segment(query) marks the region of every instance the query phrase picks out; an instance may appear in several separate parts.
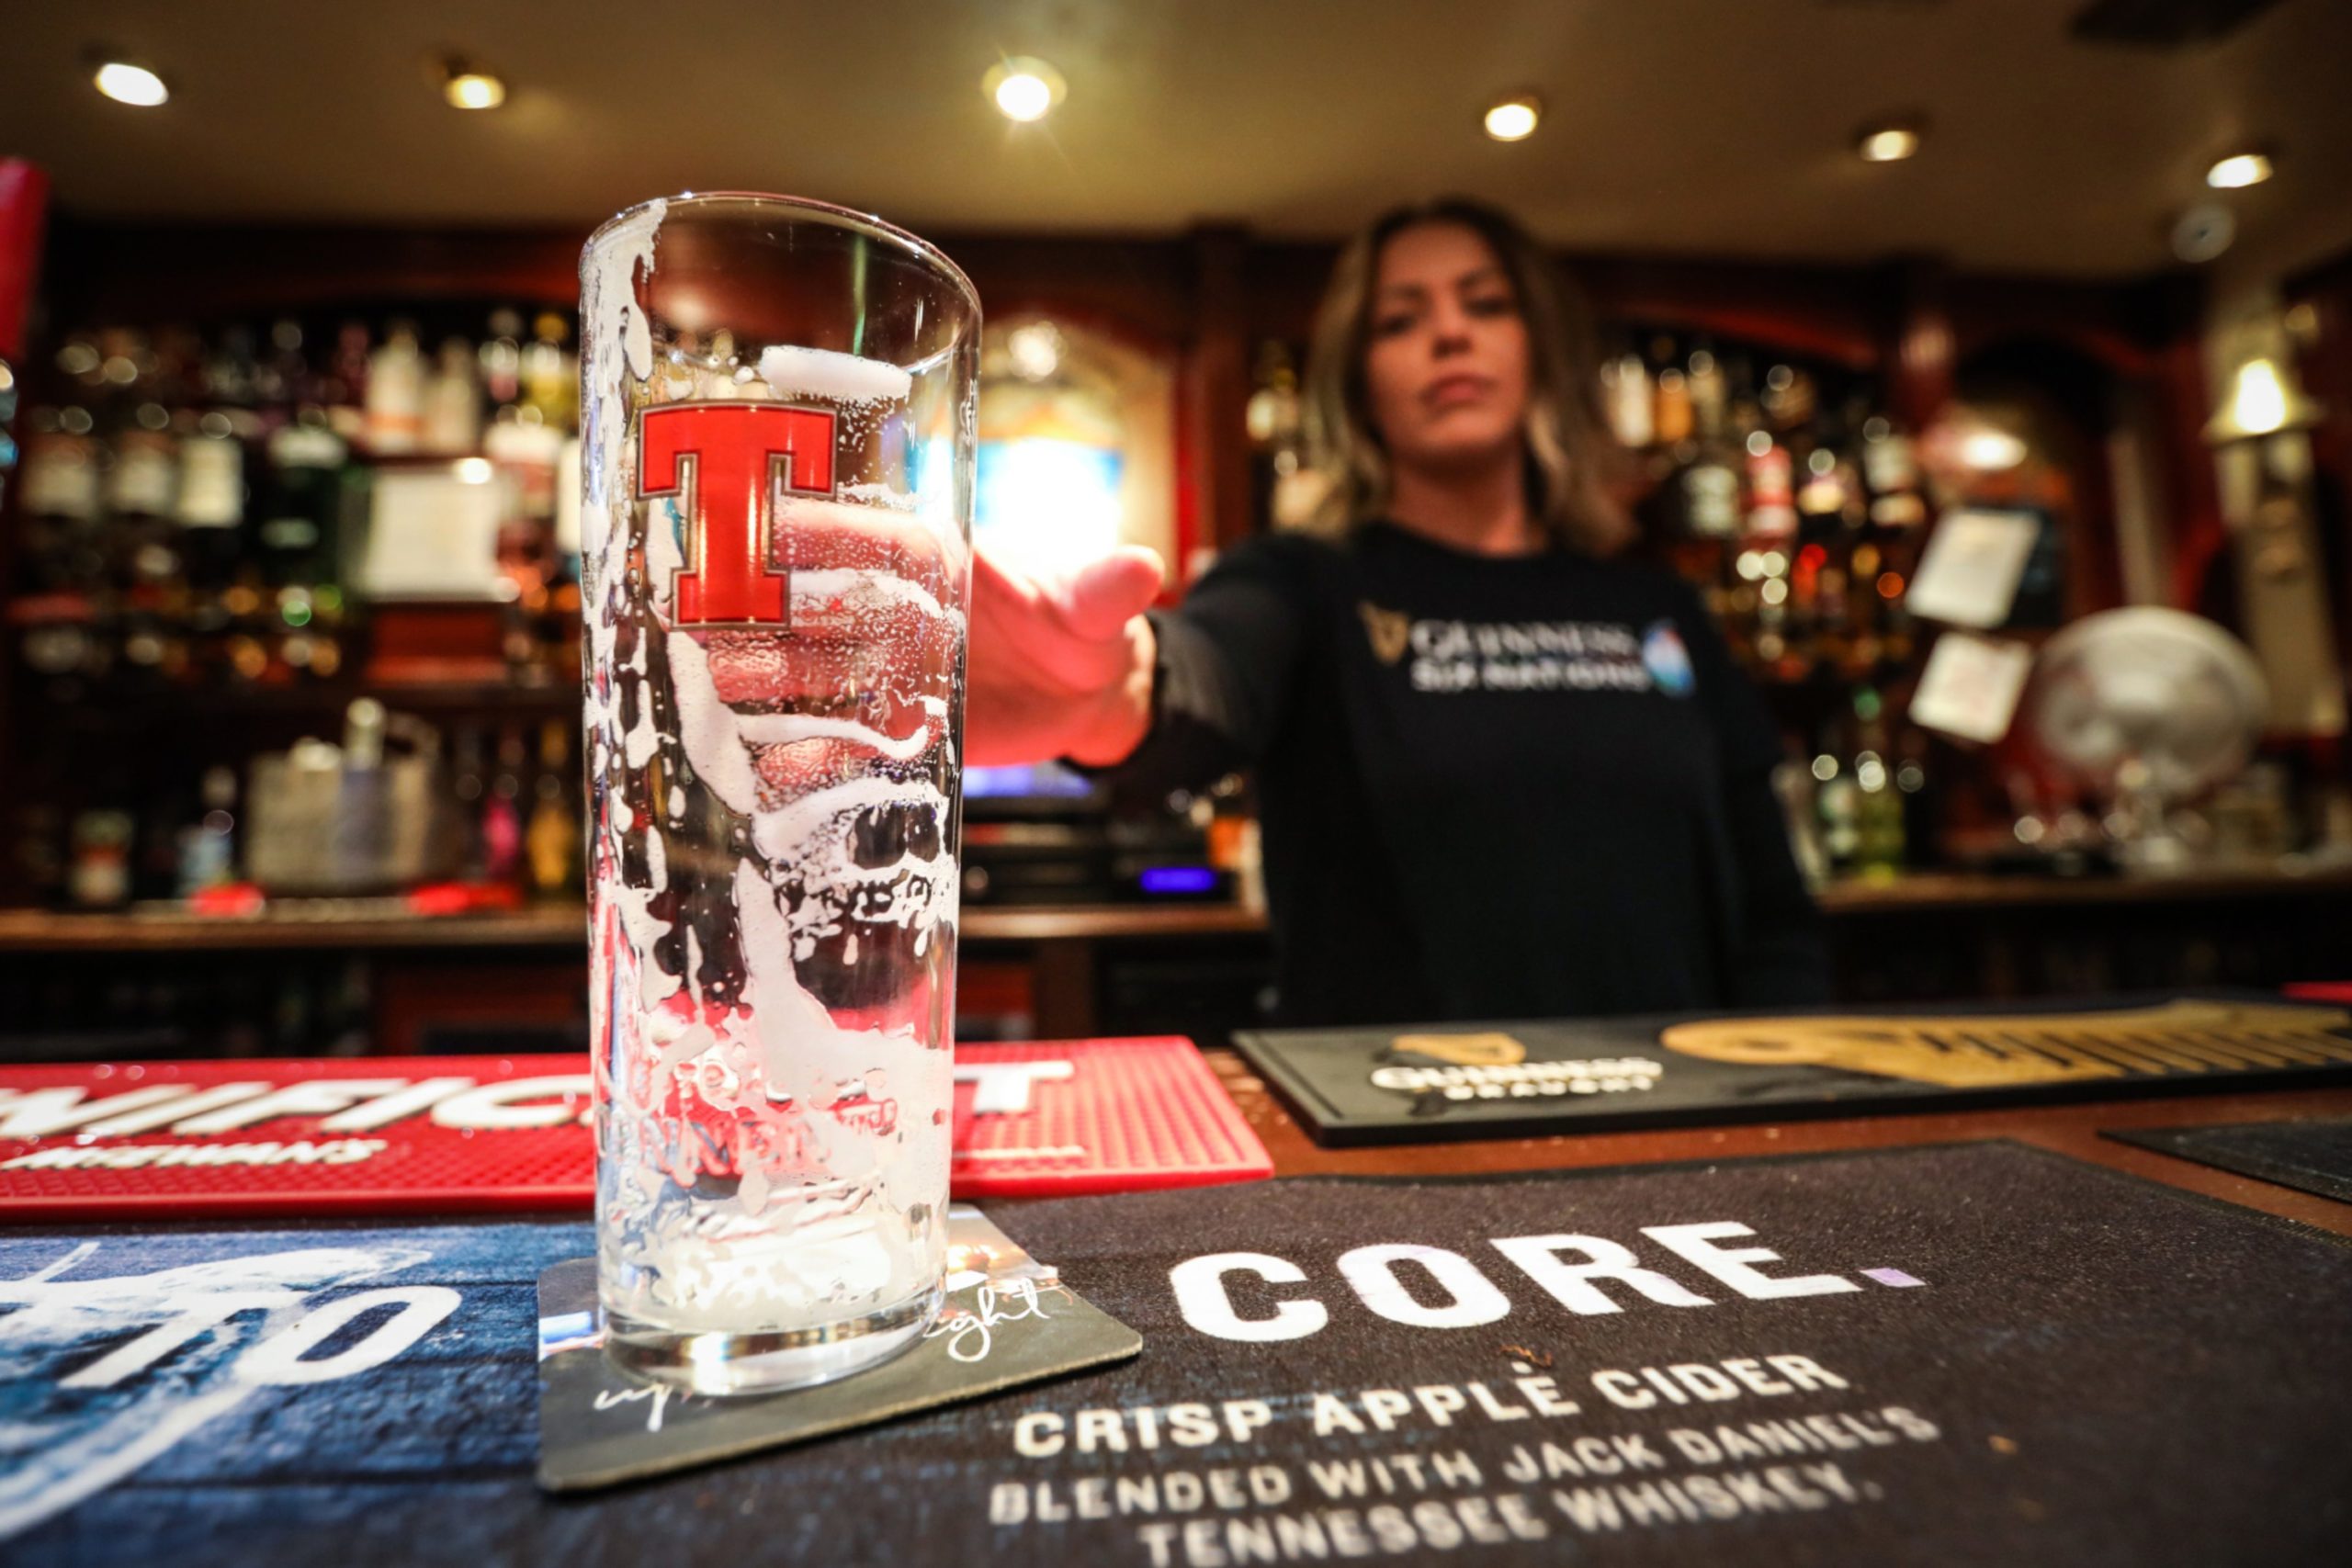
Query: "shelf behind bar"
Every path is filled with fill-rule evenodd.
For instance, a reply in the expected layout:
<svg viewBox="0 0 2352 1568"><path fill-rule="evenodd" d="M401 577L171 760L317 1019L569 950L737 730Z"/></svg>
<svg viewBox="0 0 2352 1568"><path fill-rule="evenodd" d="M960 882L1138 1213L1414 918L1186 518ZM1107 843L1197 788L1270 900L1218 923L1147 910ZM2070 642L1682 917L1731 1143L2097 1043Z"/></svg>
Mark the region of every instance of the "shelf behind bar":
<svg viewBox="0 0 2352 1568"><path fill-rule="evenodd" d="M255 918L205 918L170 908L101 913L0 908L0 953L208 950L557 949L585 945L586 918L582 905L558 901L505 912L435 917L400 913L390 900L291 901ZM1857 881L1834 885L1818 895L1824 912L1833 919L1910 913L1986 911L2040 907L2096 908L2352 897L2352 866L2294 874L2277 871L2214 872L2170 877L2063 879L1922 873L1882 883ZM1245 936L1265 931L1264 917L1232 904L972 908L963 911L961 935L967 943Z"/></svg>

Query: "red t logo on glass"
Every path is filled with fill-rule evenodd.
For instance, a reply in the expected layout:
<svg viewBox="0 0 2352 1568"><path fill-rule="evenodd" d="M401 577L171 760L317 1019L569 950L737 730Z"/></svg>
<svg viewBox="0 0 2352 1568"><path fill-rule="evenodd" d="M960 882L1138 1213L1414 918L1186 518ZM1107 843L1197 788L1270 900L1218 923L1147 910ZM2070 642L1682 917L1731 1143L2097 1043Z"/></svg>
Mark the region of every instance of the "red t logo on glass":
<svg viewBox="0 0 2352 1568"><path fill-rule="evenodd" d="M775 564L773 496L778 480L794 492L830 496L833 482L835 415L829 412L772 405L679 403L646 409L642 414L639 494L643 500L680 494L686 522L685 565L675 574L673 619L677 626L788 623L787 573Z"/></svg>

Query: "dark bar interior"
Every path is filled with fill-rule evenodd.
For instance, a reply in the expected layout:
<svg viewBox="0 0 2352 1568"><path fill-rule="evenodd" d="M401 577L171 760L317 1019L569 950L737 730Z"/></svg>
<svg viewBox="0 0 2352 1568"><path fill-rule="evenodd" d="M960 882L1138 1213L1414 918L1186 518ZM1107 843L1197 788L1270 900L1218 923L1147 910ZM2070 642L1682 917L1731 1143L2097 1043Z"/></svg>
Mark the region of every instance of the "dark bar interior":
<svg viewBox="0 0 2352 1568"><path fill-rule="evenodd" d="M1069 1561L1193 1568L1364 1556L1527 1561L2301 1562L2351 1541L2352 1280L2352 9L2323 0L1832 0L1059 6L228 7L48 7L0 28L0 1557L29 1562Z"/></svg>

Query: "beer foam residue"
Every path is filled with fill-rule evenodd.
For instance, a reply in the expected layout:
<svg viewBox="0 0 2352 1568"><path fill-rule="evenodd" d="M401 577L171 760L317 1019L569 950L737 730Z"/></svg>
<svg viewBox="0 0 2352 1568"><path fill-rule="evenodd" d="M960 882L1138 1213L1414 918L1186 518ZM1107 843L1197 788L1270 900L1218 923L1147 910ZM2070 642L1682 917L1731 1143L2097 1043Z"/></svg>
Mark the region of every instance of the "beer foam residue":
<svg viewBox="0 0 2352 1568"><path fill-rule="evenodd" d="M838 739L870 748L880 755L899 761L912 761L933 743L928 725L903 738L892 737L869 726L848 719L786 713L741 716L736 724L743 741L752 745L796 744L811 740Z"/></svg>
<svg viewBox="0 0 2352 1568"><path fill-rule="evenodd" d="M735 714L719 698L704 648L691 632L673 630L667 634L667 651L681 744L695 773L729 809L748 818L759 808L759 787L755 769L736 728Z"/></svg>
<svg viewBox="0 0 2352 1568"><path fill-rule="evenodd" d="M887 483L847 483L840 487L839 493L846 501L911 513L917 509L916 497Z"/></svg>
<svg viewBox="0 0 2352 1568"><path fill-rule="evenodd" d="M889 573L847 568L820 568L792 572L790 581L791 599L797 614L804 604L812 607L839 600L866 613L896 606L914 610L925 617L961 625L962 612L945 607L922 582Z"/></svg>
<svg viewBox="0 0 2352 1568"><path fill-rule="evenodd" d="M780 344L767 347L759 357L759 375L780 396L808 395L846 404L906 401L912 389L910 371L886 362L835 351Z"/></svg>
<svg viewBox="0 0 2352 1568"><path fill-rule="evenodd" d="M605 459L618 449L626 429L628 403L622 379L623 368L640 380L651 375L653 360L650 323L635 295L638 276L653 270L660 228L666 215L667 201L656 198L613 223L583 259L582 309L583 336L592 346L586 391L594 413L588 427L594 446L582 452L582 468L587 490L582 525L599 530L609 525L605 484L619 466Z"/></svg>

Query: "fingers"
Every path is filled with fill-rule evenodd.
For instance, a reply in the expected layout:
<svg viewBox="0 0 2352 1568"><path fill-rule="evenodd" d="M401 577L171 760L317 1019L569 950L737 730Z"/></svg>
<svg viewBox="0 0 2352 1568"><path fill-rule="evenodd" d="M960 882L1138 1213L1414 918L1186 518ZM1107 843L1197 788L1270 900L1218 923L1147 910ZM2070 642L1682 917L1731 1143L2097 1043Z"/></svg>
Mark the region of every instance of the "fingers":
<svg viewBox="0 0 2352 1568"><path fill-rule="evenodd" d="M1125 546L1084 566L1066 582L1060 596L1063 619L1072 633L1091 642L1122 639L1128 621L1148 607L1159 594L1163 581L1163 566L1157 553L1143 547Z"/></svg>

